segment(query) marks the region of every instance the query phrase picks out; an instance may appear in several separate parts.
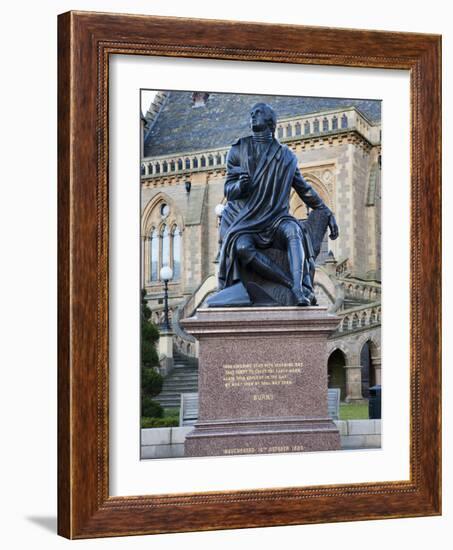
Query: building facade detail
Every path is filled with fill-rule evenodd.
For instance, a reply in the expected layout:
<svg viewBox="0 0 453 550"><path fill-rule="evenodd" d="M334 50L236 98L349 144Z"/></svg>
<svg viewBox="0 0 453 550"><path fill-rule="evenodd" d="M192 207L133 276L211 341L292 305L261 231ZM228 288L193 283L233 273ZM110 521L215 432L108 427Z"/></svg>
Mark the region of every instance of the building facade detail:
<svg viewBox="0 0 453 550"><path fill-rule="evenodd" d="M301 172L336 215L341 235L335 242L326 238L317 262L315 289L319 300L342 318L338 328L329 341L328 356L329 385L341 388L342 399L357 400L367 397L369 387L381 381L380 336L381 315L380 252L381 218L380 174L381 140L380 110L373 101L335 107L319 108L321 100L300 98L300 109L295 99L288 103L287 113L278 119L276 135L280 141L290 147L298 159ZM157 95L157 105L149 108L144 125L144 146L141 161L142 213L141 235L142 245L142 285L146 290L153 320L159 323L163 315L163 286L159 279L160 267L170 265L174 275L169 284L169 303L174 324L181 315L189 316L216 287L216 260L219 250L216 206L224 202L223 188L226 171L226 157L232 142L222 142L221 132L214 125L230 124L229 107L222 112L222 94L192 97L190 93L168 92ZM174 342L180 352L196 356L196 346L192 338L176 326ZM306 206L294 192L290 200L290 212L303 220L308 214ZM240 129L229 128L232 135L241 136ZM306 112L311 101L317 110ZM246 95L237 100L246 104ZM212 134L212 140L202 138ZM171 136L182 136L172 141Z"/></svg>

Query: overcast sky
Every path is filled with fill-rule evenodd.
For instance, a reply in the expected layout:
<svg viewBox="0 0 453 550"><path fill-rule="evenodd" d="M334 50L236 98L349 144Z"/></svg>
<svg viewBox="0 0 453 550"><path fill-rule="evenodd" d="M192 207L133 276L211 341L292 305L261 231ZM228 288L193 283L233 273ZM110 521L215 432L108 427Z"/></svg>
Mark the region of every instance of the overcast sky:
<svg viewBox="0 0 453 550"><path fill-rule="evenodd" d="M141 90L141 110L144 116L145 116L157 92L158 91L148 90Z"/></svg>

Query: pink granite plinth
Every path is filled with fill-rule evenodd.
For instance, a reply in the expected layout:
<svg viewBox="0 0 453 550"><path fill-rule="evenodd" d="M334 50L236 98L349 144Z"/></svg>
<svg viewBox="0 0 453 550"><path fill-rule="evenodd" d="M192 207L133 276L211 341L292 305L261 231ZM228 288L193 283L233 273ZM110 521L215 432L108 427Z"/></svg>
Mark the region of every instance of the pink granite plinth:
<svg viewBox="0 0 453 550"><path fill-rule="evenodd" d="M199 308L194 317L182 321L183 328L199 340L199 416L193 431L188 434L185 444L185 456L217 456L264 453L334 450L340 449L340 438L338 430L327 414L327 371L326 340L339 324L339 318L328 313L325 307L262 307L258 308Z"/></svg>

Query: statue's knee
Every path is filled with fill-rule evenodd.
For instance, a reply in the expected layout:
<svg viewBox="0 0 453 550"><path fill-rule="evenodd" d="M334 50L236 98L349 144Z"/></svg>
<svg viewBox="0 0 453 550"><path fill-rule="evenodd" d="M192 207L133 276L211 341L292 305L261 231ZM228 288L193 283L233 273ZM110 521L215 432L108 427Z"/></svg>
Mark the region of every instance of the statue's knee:
<svg viewBox="0 0 453 550"><path fill-rule="evenodd" d="M254 248L252 244L249 240L243 240L239 239L236 245L236 253L238 258L241 262L246 263L252 259L254 252Z"/></svg>
<svg viewBox="0 0 453 550"><path fill-rule="evenodd" d="M294 239L302 239L302 231L299 225L295 223L289 223L284 226L284 233L287 240Z"/></svg>

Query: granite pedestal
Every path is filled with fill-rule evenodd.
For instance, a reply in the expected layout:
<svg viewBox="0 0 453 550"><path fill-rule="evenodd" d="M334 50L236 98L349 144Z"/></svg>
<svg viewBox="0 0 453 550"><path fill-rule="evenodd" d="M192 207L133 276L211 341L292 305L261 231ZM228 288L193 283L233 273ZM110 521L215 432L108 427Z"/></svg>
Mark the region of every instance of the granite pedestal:
<svg viewBox="0 0 453 550"><path fill-rule="evenodd" d="M327 413L327 372L326 339L337 327L340 318L328 313L325 307L249 307L245 308L199 308L195 316L182 321L182 327L199 340L199 415L193 431L187 435L185 443L185 456L217 456L265 453L335 450L340 449L339 431Z"/></svg>

